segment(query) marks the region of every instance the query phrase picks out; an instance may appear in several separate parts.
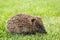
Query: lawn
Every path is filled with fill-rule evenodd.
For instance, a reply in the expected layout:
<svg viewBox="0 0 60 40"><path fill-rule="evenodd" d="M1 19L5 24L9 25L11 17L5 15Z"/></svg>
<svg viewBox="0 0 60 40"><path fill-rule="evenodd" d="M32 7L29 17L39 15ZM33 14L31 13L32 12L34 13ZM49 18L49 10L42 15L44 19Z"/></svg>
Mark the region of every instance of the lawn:
<svg viewBox="0 0 60 40"><path fill-rule="evenodd" d="M60 0L0 0L0 40L60 40ZM7 32L5 28L6 22L10 16L14 15L15 14L19 13L19 12L28 14L36 16L41 16L44 23L45 28L48 34L41 34L37 33L34 35L28 35L16 34L12 34Z"/></svg>

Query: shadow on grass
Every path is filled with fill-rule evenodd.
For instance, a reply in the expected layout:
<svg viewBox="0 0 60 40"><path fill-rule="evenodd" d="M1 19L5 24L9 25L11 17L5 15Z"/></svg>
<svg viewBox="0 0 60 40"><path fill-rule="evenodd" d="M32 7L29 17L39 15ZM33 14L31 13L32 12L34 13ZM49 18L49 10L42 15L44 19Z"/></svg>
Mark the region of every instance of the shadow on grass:
<svg viewBox="0 0 60 40"><path fill-rule="evenodd" d="M7 34L12 35L24 36L33 36L31 35L38 36L45 36L49 34L47 33L48 34L40 33L11 33L7 32Z"/></svg>

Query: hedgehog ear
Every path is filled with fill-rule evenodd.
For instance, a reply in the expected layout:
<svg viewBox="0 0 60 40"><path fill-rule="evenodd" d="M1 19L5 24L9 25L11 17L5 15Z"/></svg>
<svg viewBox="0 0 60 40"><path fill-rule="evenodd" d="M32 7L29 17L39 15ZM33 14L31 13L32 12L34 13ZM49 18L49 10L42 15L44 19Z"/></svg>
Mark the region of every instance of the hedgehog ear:
<svg viewBox="0 0 60 40"><path fill-rule="evenodd" d="M32 24L35 24L36 20L37 19L33 19L31 20Z"/></svg>
<svg viewBox="0 0 60 40"><path fill-rule="evenodd" d="M34 19L30 20L33 22L36 20Z"/></svg>

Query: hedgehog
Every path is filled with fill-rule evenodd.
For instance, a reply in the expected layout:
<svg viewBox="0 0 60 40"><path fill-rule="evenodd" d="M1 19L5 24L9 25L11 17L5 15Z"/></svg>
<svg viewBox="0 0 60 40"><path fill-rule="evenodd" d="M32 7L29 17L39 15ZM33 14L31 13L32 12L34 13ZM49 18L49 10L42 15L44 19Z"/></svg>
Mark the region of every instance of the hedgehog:
<svg viewBox="0 0 60 40"><path fill-rule="evenodd" d="M46 34L47 33L43 24L42 18L37 16L34 16L26 14L17 14L12 16L8 19L10 20L7 20L6 24L6 28L7 32L14 33L18 33L23 34L21 33L28 34L32 34L37 32L40 33L45 33Z"/></svg>

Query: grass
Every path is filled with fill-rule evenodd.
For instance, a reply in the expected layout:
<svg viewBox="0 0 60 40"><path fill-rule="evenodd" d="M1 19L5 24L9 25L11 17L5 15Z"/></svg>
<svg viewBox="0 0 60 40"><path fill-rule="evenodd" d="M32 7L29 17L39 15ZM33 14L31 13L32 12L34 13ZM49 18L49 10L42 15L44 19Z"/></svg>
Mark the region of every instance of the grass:
<svg viewBox="0 0 60 40"><path fill-rule="evenodd" d="M0 40L60 40L60 0L0 0ZM6 22L10 16L18 13L21 12L32 15L37 16L41 16L44 23L45 29L47 30L48 34L42 34L36 33L36 35L27 35L15 34L7 33L5 28Z"/></svg>

